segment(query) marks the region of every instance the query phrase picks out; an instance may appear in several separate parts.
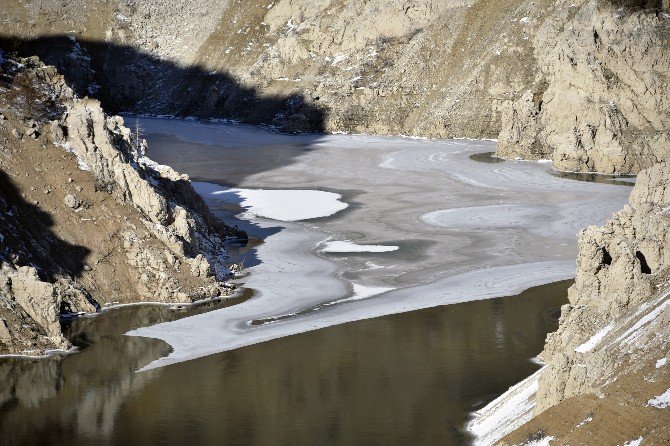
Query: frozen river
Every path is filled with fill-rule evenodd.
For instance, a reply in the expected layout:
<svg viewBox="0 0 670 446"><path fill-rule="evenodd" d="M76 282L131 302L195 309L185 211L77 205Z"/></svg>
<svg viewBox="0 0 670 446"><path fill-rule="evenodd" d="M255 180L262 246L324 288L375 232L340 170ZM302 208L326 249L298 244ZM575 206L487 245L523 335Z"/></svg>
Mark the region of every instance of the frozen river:
<svg viewBox="0 0 670 446"><path fill-rule="evenodd" d="M630 187L618 185L561 178L545 162L500 161L481 154L495 150L495 142L460 140L424 140L399 137L286 135L248 126L200 123L186 120L144 118L140 122L148 137L150 158L189 174L200 192L220 217L246 230L250 236L264 241L240 257L250 274L240 283L256 292L255 296L241 304L176 321L133 330L128 334L162 339L174 348L170 354L147 365L146 370L299 333L348 322L454 303L511 295L535 285L571 278L575 269L577 231L586 226L603 222L626 202Z"/></svg>
<svg viewBox="0 0 670 446"><path fill-rule="evenodd" d="M494 142L422 140L360 136L287 136L256 128L170 119L143 119L152 158L188 174L219 217L248 231L252 244L232 254L245 264L247 275L238 280L244 294L239 298L184 308L155 305L128 306L73 320L65 334L80 351L41 359L9 358L0 359L0 444L50 445L93 444L417 444L464 445L473 440L464 427L469 415L539 368L530 360L541 351L547 333L556 329L558 317L575 269L577 231L586 225L600 223L624 204L631 188L598 176L599 183L557 177L547 163L501 161L481 153L494 151Z"/></svg>

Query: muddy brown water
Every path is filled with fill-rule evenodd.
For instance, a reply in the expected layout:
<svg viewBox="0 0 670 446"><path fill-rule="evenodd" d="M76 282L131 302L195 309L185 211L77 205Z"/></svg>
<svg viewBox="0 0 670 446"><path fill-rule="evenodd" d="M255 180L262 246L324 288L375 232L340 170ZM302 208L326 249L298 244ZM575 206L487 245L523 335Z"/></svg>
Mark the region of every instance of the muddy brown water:
<svg viewBox="0 0 670 446"><path fill-rule="evenodd" d="M40 360L0 358L0 445L207 444L305 444L433 444L450 445L467 444L469 437L461 430L469 414L538 368L530 359L541 351L546 334L557 327L557 310L565 301L570 280L532 288L516 296L457 304L345 324L275 340L137 374L138 369L171 350L163 341L123 336L128 329L188 315L190 311L206 311L232 302L178 311L158 306L127 307L107 312L97 317L75 320L67 333L81 348L80 353Z"/></svg>

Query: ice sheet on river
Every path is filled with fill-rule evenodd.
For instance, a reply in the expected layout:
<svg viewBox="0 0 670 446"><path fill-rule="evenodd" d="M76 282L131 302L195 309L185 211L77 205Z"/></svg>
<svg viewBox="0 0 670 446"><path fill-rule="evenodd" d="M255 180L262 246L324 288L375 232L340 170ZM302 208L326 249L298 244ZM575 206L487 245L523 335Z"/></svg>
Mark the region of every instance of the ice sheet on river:
<svg viewBox="0 0 670 446"><path fill-rule="evenodd" d="M458 140L454 141L339 135L311 137L309 150L294 151L290 160L282 158L282 143L291 144L294 138L243 126L216 125L185 121L146 119L141 122L151 144L152 131L161 135L161 147L152 149L158 163L175 164L174 168L207 181L236 176L235 190L213 195L201 190L207 200L225 201L244 210L260 209L263 200L272 207L271 212L249 212L234 223L265 241L253 251L255 260L243 285L257 291L256 296L242 304L170 323L137 329L129 334L163 339L175 348L170 355L147 366L153 368L327 326L435 306L515 294L532 286L572 277L575 269L577 231L588 225L601 223L626 202L630 187L567 180L551 175L548 164L523 162L481 163L471 160L469 155L495 150L492 142ZM268 190L300 191L288 201L269 198ZM243 177L225 160L231 155L247 166L249 174ZM278 165L255 164L263 152L283 161ZM304 224L286 221L317 216L331 216ZM319 254L334 242L339 254ZM195 143L185 157L183 140ZM167 135L183 141L172 149ZM314 192L313 200L303 199L305 191ZM209 192L225 191L216 185ZM347 212L336 212L348 203Z"/></svg>

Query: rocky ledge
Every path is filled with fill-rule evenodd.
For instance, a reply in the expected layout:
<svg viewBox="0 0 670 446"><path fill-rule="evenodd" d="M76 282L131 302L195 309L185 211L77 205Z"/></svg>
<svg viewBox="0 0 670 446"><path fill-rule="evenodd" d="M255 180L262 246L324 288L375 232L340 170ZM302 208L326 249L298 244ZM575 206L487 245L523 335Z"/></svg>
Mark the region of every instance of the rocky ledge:
<svg viewBox="0 0 670 446"><path fill-rule="evenodd" d="M133 135L120 116L106 116L96 100L77 97L54 67L46 66L36 58L0 58L0 353L40 354L49 349L69 347L62 335L60 322L63 316L96 311L106 304L143 301L183 302L228 295L232 287L223 281L231 273L224 245L230 238L246 238L245 234L218 221L193 189L188 178L165 166L158 165L145 156L146 143Z"/></svg>

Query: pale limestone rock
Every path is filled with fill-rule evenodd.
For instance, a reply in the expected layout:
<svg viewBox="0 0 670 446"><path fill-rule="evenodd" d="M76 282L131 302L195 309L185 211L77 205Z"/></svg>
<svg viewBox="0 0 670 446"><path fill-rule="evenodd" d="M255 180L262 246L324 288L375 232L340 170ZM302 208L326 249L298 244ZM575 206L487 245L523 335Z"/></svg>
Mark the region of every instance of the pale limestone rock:
<svg viewBox="0 0 670 446"><path fill-rule="evenodd" d="M637 10L619 9L606 1L584 0L580 2L557 2L557 7L540 28L534 40L535 54L547 87L537 102L542 105L541 110L531 109L527 93L503 109L503 128L499 138L499 155L504 156L512 155L535 160L538 153L550 154L557 169L571 171L593 171L615 174L637 173L670 155L670 83L666 74L670 71L670 44L665 36L670 26L666 17L651 10Z"/></svg>
<svg viewBox="0 0 670 446"><path fill-rule="evenodd" d="M548 364L539 378L536 414L570 396L586 393L598 394L604 384L631 370L670 347L670 334L667 323L670 319L670 306L649 324L642 326L629 341L622 341L616 336L624 336L626 330L642 319L662 303L670 289L667 279L670 271L670 162L664 161L640 173L627 206L603 226L588 228L580 233L576 280L568 295L570 303L562 308L559 330L549 335L541 358Z"/></svg>
<svg viewBox="0 0 670 446"><path fill-rule="evenodd" d="M1 274L9 279L9 290L13 298L25 311L29 316L43 328L54 345L63 346L67 344L62 336L59 319L60 305L62 298L59 289L52 284L41 281L34 267L24 266L15 269L3 263Z"/></svg>
<svg viewBox="0 0 670 446"><path fill-rule="evenodd" d="M64 197L64 203L69 207L73 209L76 209L80 207L81 203L74 195L70 194L69 194Z"/></svg>

